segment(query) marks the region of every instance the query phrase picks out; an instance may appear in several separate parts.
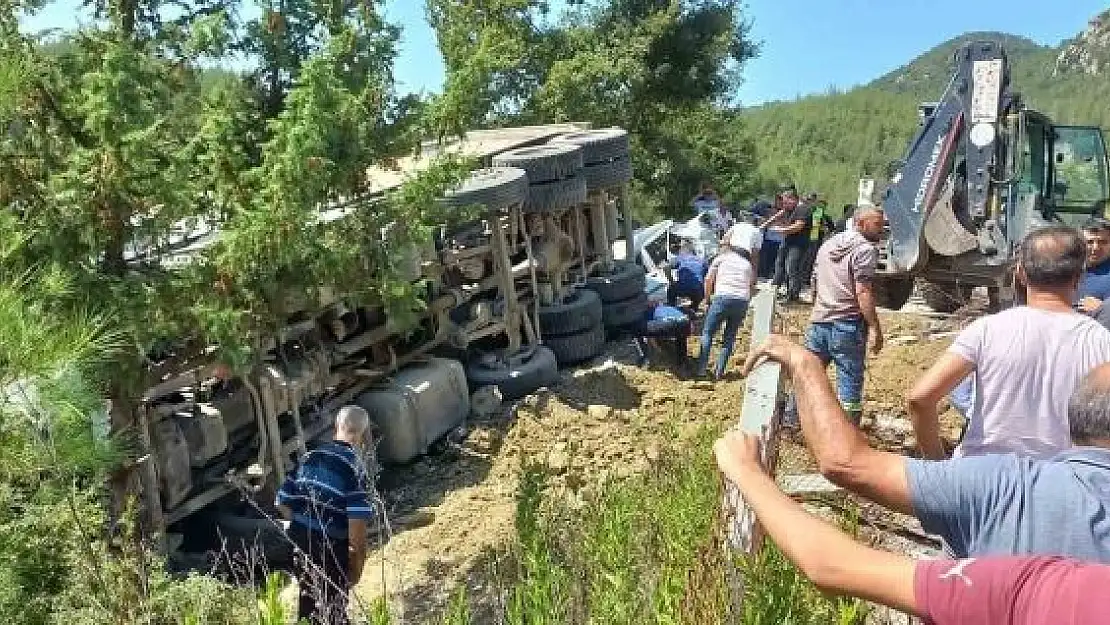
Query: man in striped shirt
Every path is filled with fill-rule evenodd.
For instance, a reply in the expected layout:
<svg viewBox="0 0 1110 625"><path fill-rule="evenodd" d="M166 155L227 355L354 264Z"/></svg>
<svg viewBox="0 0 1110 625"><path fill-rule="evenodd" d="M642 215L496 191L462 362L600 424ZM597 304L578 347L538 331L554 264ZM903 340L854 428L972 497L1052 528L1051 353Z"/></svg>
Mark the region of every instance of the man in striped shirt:
<svg viewBox="0 0 1110 625"><path fill-rule="evenodd" d="M314 625L346 623L347 592L360 579L366 555L368 523L372 513L367 492L369 478L358 453L369 425L369 414L358 406L345 406L336 414L336 440L324 443L306 454L301 464L289 474L276 496L279 512L290 522L288 533L296 548L294 571L300 587L298 617Z"/></svg>

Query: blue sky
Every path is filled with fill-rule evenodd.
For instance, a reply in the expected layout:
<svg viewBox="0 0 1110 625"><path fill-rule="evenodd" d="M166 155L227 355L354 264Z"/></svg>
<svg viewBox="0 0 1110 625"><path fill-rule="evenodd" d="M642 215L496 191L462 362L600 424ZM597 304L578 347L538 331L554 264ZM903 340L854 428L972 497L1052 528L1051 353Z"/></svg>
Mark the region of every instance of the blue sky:
<svg viewBox="0 0 1110 625"><path fill-rule="evenodd" d="M738 94L742 103L748 105L823 91L831 86L845 88L864 83L897 67L944 40L972 30L993 30L1023 35L1041 43L1054 45L1084 29L1089 18L1108 8L1108 0L747 0L753 38L763 43L760 57L748 63ZM424 19L424 0L387 0L386 17L403 26L403 41L396 71L403 91L437 91L442 84L443 70L432 31ZM57 0L25 24L28 29L71 26L79 19L74 8L80 4L77 0Z"/></svg>

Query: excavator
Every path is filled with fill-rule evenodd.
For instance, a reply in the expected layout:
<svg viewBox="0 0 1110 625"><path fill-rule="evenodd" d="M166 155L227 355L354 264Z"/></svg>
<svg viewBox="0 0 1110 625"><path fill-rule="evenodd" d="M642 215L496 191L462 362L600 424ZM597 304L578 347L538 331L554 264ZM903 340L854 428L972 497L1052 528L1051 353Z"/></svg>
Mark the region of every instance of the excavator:
<svg viewBox="0 0 1110 625"><path fill-rule="evenodd" d="M972 41L955 52L955 70L940 100L919 106L921 124L903 159L897 163L881 201L888 227L880 246L880 257L875 286L879 306L899 310L911 296L916 281L927 304L941 312L950 312L968 303L973 288L986 286L993 309L1014 299L1013 266L1019 243L1032 230L1055 224L1077 226L1093 216L1105 216L1110 190L1107 173L1107 154L1103 134L1098 127L1056 125L1048 116L1027 107L1019 94L1011 90L1009 61L1001 44L991 41Z"/></svg>

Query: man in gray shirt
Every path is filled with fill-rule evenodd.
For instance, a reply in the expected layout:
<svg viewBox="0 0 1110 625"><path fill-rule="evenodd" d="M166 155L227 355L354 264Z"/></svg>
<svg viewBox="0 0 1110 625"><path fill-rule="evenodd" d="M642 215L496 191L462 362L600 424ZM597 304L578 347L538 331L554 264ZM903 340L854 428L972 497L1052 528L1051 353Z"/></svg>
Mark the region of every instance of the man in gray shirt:
<svg viewBox="0 0 1110 625"><path fill-rule="evenodd" d="M884 217L881 211L866 208L858 216L856 230L836 234L821 246L817 254L813 281L814 302L810 325L806 331L805 346L825 364L832 362L836 368L837 394L850 419L858 426L862 416L867 341L870 336L874 354L882 349L884 340L872 286L878 258L877 245L883 233ZM797 427L795 403L791 400L787 405L786 422L790 427Z"/></svg>
<svg viewBox="0 0 1110 625"><path fill-rule="evenodd" d="M766 358L781 363L801 392L796 396L803 435L823 475L833 483L896 511L917 517L927 531L940 535L957 558L993 555L1061 555L1110 564L1110 363L1092 370L1074 390L1068 408L1071 435L1076 447L1046 460L1007 454L934 461L913 459L870 447L867 438L849 422L830 385L821 361L806 349L780 336L772 336L751 354L744 368L745 375Z"/></svg>

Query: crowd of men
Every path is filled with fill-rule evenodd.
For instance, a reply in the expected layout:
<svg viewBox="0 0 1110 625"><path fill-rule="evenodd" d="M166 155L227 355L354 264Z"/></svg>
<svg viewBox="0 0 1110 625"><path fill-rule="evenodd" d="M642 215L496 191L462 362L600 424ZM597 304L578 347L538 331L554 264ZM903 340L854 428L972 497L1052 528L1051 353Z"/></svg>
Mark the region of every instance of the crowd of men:
<svg viewBox="0 0 1110 625"><path fill-rule="evenodd" d="M823 475L841 487L898 512L916 517L926 531L941 538L945 557L918 561L865 546L809 514L783 493L762 469L757 438L734 430L714 447L721 471L740 488L771 539L819 586L892 606L934 623L1094 624L1110 621L1110 596L1103 585L1110 582L1110 331L1098 321L1110 304L1110 223L1094 219L1081 230L1056 225L1034 231L1022 242L1016 272L1024 304L973 321L907 394L906 403L922 457L912 458L871 447L860 425L865 350L869 340L875 353L882 349L883 337L871 290L884 218L880 210L866 209L853 215L853 226L823 242L816 255L814 304L804 346L775 335L752 352L744 367L745 374L766 359L780 363L796 389L786 416L794 420ZM962 386L966 428L951 457L939 437L938 403ZM825 370L830 361L837 366L837 386L834 392Z"/></svg>
<svg viewBox="0 0 1110 625"><path fill-rule="evenodd" d="M781 296L783 303L797 303L805 285L809 284L822 243L838 232L855 229L851 211L846 211L841 223L835 224L828 212L826 202L815 192L802 199L792 184L783 185L773 202L759 201L753 203L745 219L737 219L710 184L705 182L691 204L702 223L711 228L720 239L718 251L709 259L698 254L689 235L680 238L666 267L670 279L666 305L654 305L649 309L640 333L641 350L646 353L649 341L672 343L680 375L722 379L759 278L772 278L772 285L785 289ZM708 303L702 327L698 357L692 361L688 358L686 342L693 329L692 319L704 303ZM719 333L721 347L712 370L709 363L711 346ZM828 339L842 329L840 324L815 341ZM859 245L858 237L848 237L847 246ZM680 299L689 303L680 308ZM866 311L873 318L873 307Z"/></svg>

